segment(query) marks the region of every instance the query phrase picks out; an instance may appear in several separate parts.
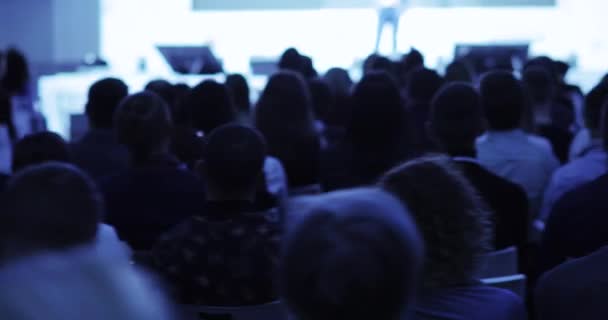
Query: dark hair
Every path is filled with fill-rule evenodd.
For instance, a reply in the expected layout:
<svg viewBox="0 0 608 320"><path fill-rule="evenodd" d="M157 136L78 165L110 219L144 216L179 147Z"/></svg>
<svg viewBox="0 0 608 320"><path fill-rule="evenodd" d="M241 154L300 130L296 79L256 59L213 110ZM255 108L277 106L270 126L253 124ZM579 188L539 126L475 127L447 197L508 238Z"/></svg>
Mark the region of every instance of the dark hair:
<svg viewBox="0 0 608 320"><path fill-rule="evenodd" d="M100 194L92 181L82 172L70 164L48 163L38 166L34 166L21 171L11 178L7 184L2 198L3 208L0 218L0 233L5 256L30 254L34 251L61 250L94 242L97 232L98 224L101 219L103 203Z"/></svg>
<svg viewBox="0 0 608 320"><path fill-rule="evenodd" d="M455 60L447 66L444 79L447 83L456 82L460 82L473 83L474 79L474 73L472 69L468 63L464 60Z"/></svg>
<svg viewBox="0 0 608 320"><path fill-rule="evenodd" d="M331 90L327 84L323 80L319 79L314 79L308 82L310 88L315 118L321 120L325 120L328 114L333 108L333 98Z"/></svg>
<svg viewBox="0 0 608 320"><path fill-rule="evenodd" d="M232 96L235 105L237 110L242 113L249 114L251 110L250 89L246 79L243 75L239 74L232 74L227 77L225 83L227 88Z"/></svg>
<svg viewBox="0 0 608 320"><path fill-rule="evenodd" d="M279 273L282 296L288 307L299 319L331 320L336 319L361 320L365 319L390 320L399 319L413 302L413 295L416 288L423 252L421 240L415 226L408 213L397 199L381 191L372 189L361 189L332 193L304 200L310 202L300 220L293 223L285 238Z"/></svg>
<svg viewBox="0 0 608 320"><path fill-rule="evenodd" d="M255 126L264 136L268 144L269 154L280 159L286 170L290 185L295 186L318 183L320 140L314 126L312 104L309 88L301 76L297 73L289 71L282 71L272 76L268 82L255 108Z"/></svg>
<svg viewBox="0 0 608 320"><path fill-rule="evenodd" d="M431 134L437 141L442 148L450 155L457 155L470 154L474 149L475 140L483 131L483 114L479 95L475 89L469 84L455 82L444 87L440 90L432 101L429 119Z"/></svg>
<svg viewBox="0 0 608 320"><path fill-rule="evenodd" d="M27 60L24 54L20 51L14 48L9 48L4 55L4 73L0 80L0 87L7 91L11 95L17 95L24 94L28 91L28 87L30 78L30 73Z"/></svg>
<svg viewBox="0 0 608 320"><path fill-rule="evenodd" d="M493 71L486 74L482 77L480 88L481 100L488 126L492 130L502 131L520 128L525 109L525 101L523 89L521 83L510 72L504 71Z"/></svg>
<svg viewBox="0 0 608 320"><path fill-rule="evenodd" d="M539 66L531 66L524 71L523 76L523 83L532 103L544 103L552 100L554 97L556 86L555 80L551 74L546 69Z"/></svg>
<svg viewBox="0 0 608 320"><path fill-rule="evenodd" d="M105 78L94 83L90 88L88 94L88 100L85 109L90 125L93 127L105 129L109 129L113 127L113 123L114 115L120 103L128 94L128 88L122 80L114 78Z"/></svg>
<svg viewBox="0 0 608 320"><path fill-rule="evenodd" d="M304 61L300 53L294 48L287 48L281 56L279 60L278 65L279 69L293 71L302 74L304 69Z"/></svg>
<svg viewBox="0 0 608 320"><path fill-rule="evenodd" d="M71 160L69 148L65 140L57 134L52 132L41 132L26 136L17 142L14 147L12 162L12 168L13 172L18 172L29 166L42 164L46 162L60 162L69 163Z"/></svg>
<svg viewBox="0 0 608 320"><path fill-rule="evenodd" d="M438 288L470 284L475 270L475 258L489 250L491 238L491 228L488 212L472 186L450 163L447 158L436 157L417 159L394 168L382 178L380 184L383 188L399 197L410 209L426 242L427 254L424 279L425 289Z"/></svg>
<svg viewBox="0 0 608 320"><path fill-rule="evenodd" d="M115 119L115 124L118 140L128 148L134 161L139 162L144 161L155 152L158 152L162 145L169 142L172 129L172 122L168 107L162 99L152 92L142 92L128 97L121 103L116 112Z"/></svg>
<svg viewBox="0 0 608 320"><path fill-rule="evenodd" d="M7 127L10 139L13 141L17 138L17 134L15 126L13 120L13 111L11 98L9 94L5 92L1 87L0 90L0 125L4 125Z"/></svg>
<svg viewBox="0 0 608 320"><path fill-rule="evenodd" d="M373 158L381 162L371 171L384 171L404 159L407 151L407 114L396 82L386 73L381 72L367 74L355 87L352 97L352 107L350 120L347 126L347 137L353 145L359 156ZM368 162L367 168L372 169L375 165L370 167ZM376 172L373 174L380 174L381 172Z"/></svg>
<svg viewBox="0 0 608 320"><path fill-rule="evenodd" d="M249 190L254 190L257 182L262 172L263 166L266 156L266 145L263 136L257 130L236 124L229 124L216 129L208 136L204 151L205 167L205 175L209 183L223 192L243 192Z"/></svg>
<svg viewBox="0 0 608 320"><path fill-rule="evenodd" d="M593 132L597 132L600 128L601 122L601 114L604 103L608 101L608 84L600 84L595 87L586 95L585 100L584 114L585 124L587 128Z"/></svg>
<svg viewBox="0 0 608 320"><path fill-rule="evenodd" d="M418 102L430 102L435 94L441 87L443 83L443 79L436 71L424 68L420 68L411 72L408 79L407 91L408 99Z"/></svg>
<svg viewBox="0 0 608 320"><path fill-rule="evenodd" d="M174 104L176 99L175 96L175 92L174 87L171 83L166 80L160 79L150 81L145 87L145 90L152 92L156 94L164 100L167 105L173 109Z"/></svg>
<svg viewBox="0 0 608 320"><path fill-rule="evenodd" d="M415 70L420 68L424 68L424 58L422 54L417 50L413 48L408 54L403 55L398 65L398 69L400 84L401 87L407 87L407 82L409 78L410 73Z"/></svg>
<svg viewBox="0 0 608 320"><path fill-rule="evenodd" d="M328 85L331 91L334 96L345 96L350 95L353 86L353 82L347 70L340 68L332 68L327 71L323 77L324 82Z"/></svg>
<svg viewBox="0 0 608 320"><path fill-rule="evenodd" d="M194 129L203 131L207 135L216 128L222 125L232 122L236 120L236 112L234 108L233 102L226 86L213 80L206 80L201 83L192 89L185 101L186 112Z"/></svg>

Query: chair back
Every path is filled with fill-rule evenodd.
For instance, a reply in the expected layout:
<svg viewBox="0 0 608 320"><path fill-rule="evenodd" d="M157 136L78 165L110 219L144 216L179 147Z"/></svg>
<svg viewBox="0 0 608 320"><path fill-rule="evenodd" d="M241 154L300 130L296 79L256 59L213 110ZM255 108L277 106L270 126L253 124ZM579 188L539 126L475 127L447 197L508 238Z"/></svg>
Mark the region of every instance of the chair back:
<svg viewBox="0 0 608 320"><path fill-rule="evenodd" d="M520 297L525 300L526 298L526 293L527 279L525 275L519 274L515 275L484 279L480 280L485 284L494 287L505 289L513 292Z"/></svg>
<svg viewBox="0 0 608 320"><path fill-rule="evenodd" d="M184 313L183 320L287 320L288 318L287 311L281 302L277 301L272 303L255 306L229 307L194 306L186 306L182 308Z"/></svg>
<svg viewBox="0 0 608 320"><path fill-rule="evenodd" d="M477 279L482 279L500 277L514 275L518 273L518 251L516 247L510 247L505 249L493 252L480 257L477 262L478 268L475 274Z"/></svg>

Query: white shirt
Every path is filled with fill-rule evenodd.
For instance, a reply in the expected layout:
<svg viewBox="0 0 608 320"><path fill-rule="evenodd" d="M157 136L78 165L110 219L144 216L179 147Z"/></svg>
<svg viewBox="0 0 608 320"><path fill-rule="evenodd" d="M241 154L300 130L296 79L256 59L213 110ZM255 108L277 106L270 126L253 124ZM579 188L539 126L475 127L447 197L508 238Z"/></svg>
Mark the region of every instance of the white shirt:
<svg viewBox="0 0 608 320"><path fill-rule="evenodd" d="M578 158L560 168L554 173L544 196L543 204L539 218L543 221L546 221L554 204L565 194L570 191L597 178L605 173L608 168L608 157L602 146L601 141L596 140L592 146Z"/></svg>
<svg viewBox="0 0 608 320"><path fill-rule="evenodd" d="M544 193L554 171L559 167L559 163L554 154L550 143L545 139L537 136L529 135L520 130L513 130L509 131L492 131L479 138L476 144L479 162L485 167L496 174L508 180L521 186L525 191L530 201L531 216L534 217L538 214Z"/></svg>

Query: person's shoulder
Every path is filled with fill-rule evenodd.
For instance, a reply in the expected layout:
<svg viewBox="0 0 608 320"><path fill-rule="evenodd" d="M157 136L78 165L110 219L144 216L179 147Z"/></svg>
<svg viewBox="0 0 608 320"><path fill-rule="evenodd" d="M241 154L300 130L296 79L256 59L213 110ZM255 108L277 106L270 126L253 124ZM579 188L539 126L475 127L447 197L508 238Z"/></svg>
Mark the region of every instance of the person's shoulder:
<svg viewBox="0 0 608 320"><path fill-rule="evenodd" d="M466 177L473 181L474 184L482 184L476 187L490 189L492 190L479 190L482 191L491 191L499 193L504 196L508 195L512 197L519 197L525 201L527 198L524 190L516 184L511 182L508 180L497 175L479 164L466 162L459 162L458 164L462 167Z"/></svg>
<svg viewBox="0 0 608 320"><path fill-rule="evenodd" d="M592 181L582 185L566 193L556 202L555 207L560 208L566 207L567 208L597 203L602 202L602 198L597 196L608 190L608 173Z"/></svg>
<svg viewBox="0 0 608 320"><path fill-rule="evenodd" d="M548 296L565 295L575 295L577 291L593 286L599 282L603 282L608 280L608 276L606 276L604 271L608 266L608 247L605 247L587 256L568 261L545 273L540 279L535 293L537 297L544 298Z"/></svg>

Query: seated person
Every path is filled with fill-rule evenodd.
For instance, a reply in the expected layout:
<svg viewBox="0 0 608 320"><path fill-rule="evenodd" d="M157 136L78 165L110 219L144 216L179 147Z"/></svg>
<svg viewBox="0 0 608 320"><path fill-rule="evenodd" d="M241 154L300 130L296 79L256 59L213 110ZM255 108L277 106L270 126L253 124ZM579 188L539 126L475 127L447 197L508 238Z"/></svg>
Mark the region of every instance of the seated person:
<svg viewBox="0 0 608 320"><path fill-rule="evenodd" d="M168 302L148 281L133 268L126 256L119 258L110 254L104 254L84 249L77 249L66 252L45 252L0 267L0 313L4 319L23 320L73 320L77 319L98 320L132 320L136 319L159 320L172 320Z"/></svg>
<svg viewBox="0 0 608 320"><path fill-rule="evenodd" d="M57 134L52 132L41 132L26 136L17 142L14 147L12 159L12 172L16 173L30 166L42 164L48 162L54 162L71 163L72 160L69 148L64 139Z"/></svg>
<svg viewBox="0 0 608 320"><path fill-rule="evenodd" d="M260 133L253 129L234 124L220 127L210 134L205 151L205 160L200 169L205 177L207 188L206 209L196 214L165 235L150 252L137 255L137 260L160 274L173 287L177 300L183 304L222 306L256 305L271 302L277 299L274 278L278 256L280 232L280 221L277 211L257 212L253 209L257 185L263 173L263 165L266 154L266 145Z"/></svg>
<svg viewBox="0 0 608 320"><path fill-rule="evenodd" d="M333 320L338 319L371 320L417 319L410 316L423 260L423 244L413 220L397 199L384 192L373 189L358 189L293 200L294 210L303 210L302 214L294 218L286 236L278 275L281 289L282 299L295 319Z"/></svg>
<svg viewBox="0 0 608 320"><path fill-rule="evenodd" d="M406 163L393 169L382 178L380 184L384 189L397 195L411 211L426 243L427 254L421 289L417 298L415 309L416 315L425 319L466 319L470 320L503 319L513 320L526 318L524 306L520 298L510 291L482 285L473 276L476 267L476 258L486 252L490 246L491 230L489 216L469 182L452 167L448 159L440 158L423 158Z"/></svg>
<svg viewBox="0 0 608 320"><path fill-rule="evenodd" d="M430 135L439 147L451 157L453 162L476 189L482 198L493 212L492 219L495 226L494 243L495 249L504 249L511 246L517 246L523 259L527 242L528 220L528 200L525 193L521 187L502 178L482 167L476 158L475 140L483 131L483 114L478 94L472 86L461 83L455 83L445 87L438 93L433 101L428 124Z"/></svg>
<svg viewBox="0 0 608 320"><path fill-rule="evenodd" d="M106 176L116 174L127 169L129 164L129 155L125 147L119 144L113 130L113 118L116 110L121 101L128 95L128 88L120 79L107 78L97 82L90 87L88 94L88 99L85 110L89 126L88 132L79 140L71 144L70 147L74 163L83 169L94 179L98 180Z"/></svg>
<svg viewBox="0 0 608 320"><path fill-rule="evenodd" d="M116 112L115 123L117 138L128 148L131 159L131 168L121 173L102 180L101 186L105 196L107 212L106 221L116 229L119 236L135 250L149 249L161 234L195 213L201 212L204 195L204 185L198 177L186 170L185 166L168 153L172 124L168 107L162 99L153 93L146 92L130 96L123 101Z"/></svg>
<svg viewBox="0 0 608 320"><path fill-rule="evenodd" d="M0 258L4 262L46 251L63 251L78 247L94 244L97 236L98 225L102 214L102 199L95 185L81 171L69 164L49 163L38 166L31 166L19 172L8 182L0 204Z"/></svg>
<svg viewBox="0 0 608 320"><path fill-rule="evenodd" d="M605 298L608 294L608 288L605 284L608 279L606 272L608 265L608 248L605 247L586 257L567 262L546 273L539 281L535 293L535 303L538 320L568 320L572 319L601 320L608 318L608 305Z"/></svg>
<svg viewBox="0 0 608 320"><path fill-rule="evenodd" d="M488 131L477 140L477 158L482 165L494 173L522 187L528 196L531 213L530 220L534 219L539 212L544 192L554 171L558 168L559 162L555 156L550 143L544 138L527 134L522 127L525 109L525 97L522 85L511 73L504 71L494 71L487 74L482 78L480 88L481 101L488 127Z"/></svg>

